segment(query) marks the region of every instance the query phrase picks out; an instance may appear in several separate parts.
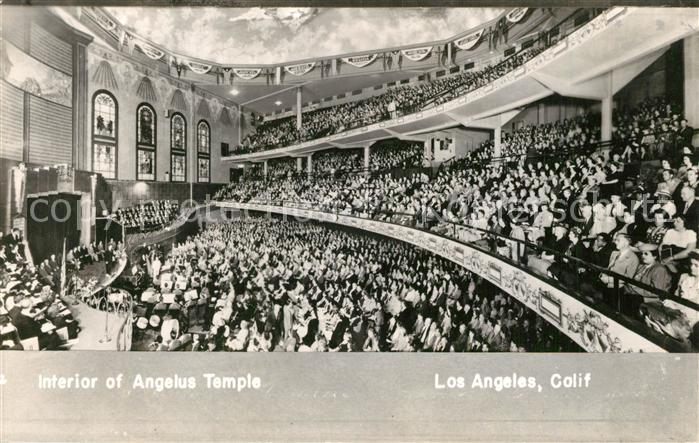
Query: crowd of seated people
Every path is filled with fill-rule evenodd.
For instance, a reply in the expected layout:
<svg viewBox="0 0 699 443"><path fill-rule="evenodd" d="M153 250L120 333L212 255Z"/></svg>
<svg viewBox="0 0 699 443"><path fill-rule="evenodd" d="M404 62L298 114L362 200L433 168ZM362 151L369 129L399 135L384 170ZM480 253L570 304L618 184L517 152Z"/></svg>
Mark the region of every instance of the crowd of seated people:
<svg viewBox="0 0 699 443"><path fill-rule="evenodd" d="M419 351L434 352L580 351L578 346L519 302L457 265L414 246L381 237L345 231L316 223L305 223L251 217L230 222L210 225L198 235L175 247L163 262L157 257L149 267L153 279L163 285L163 279L177 283L178 287L167 302L177 305L177 314L171 314L171 308L161 307L167 327L156 321L158 335L151 346L153 350L331 352ZM148 290L152 303L162 304L162 296L155 287Z"/></svg>
<svg viewBox="0 0 699 443"><path fill-rule="evenodd" d="M264 167L263 163L252 163L248 165L243 169L242 179L247 180L255 180L260 179L264 177Z"/></svg>
<svg viewBox="0 0 699 443"><path fill-rule="evenodd" d="M302 125L298 129L296 125L296 118L289 117L267 121L259 125L255 132L247 135L236 150L239 155L282 147L338 133L357 127L369 125L380 121L415 112L428 106L444 103L468 92L478 89L527 62L545 50L546 46L536 46L521 51L495 64L434 80L415 84L398 86L388 89L385 93L365 99L305 112L302 117Z"/></svg>
<svg viewBox="0 0 699 443"><path fill-rule="evenodd" d="M334 174L338 172L346 172L359 171L363 169L363 151L361 147L357 149L332 149L318 152L313 154L312 161L313 173L322 175L329 174Z"/></svg>
<svg viewBox="0 0 699 443"><path fill-rule="evenodd" d="M476 71L469 71L453 76L447 77L439 87L437 92L433 95L435 105L448 102L466 93L477 89L488 84L501 77L535 57L545 50L546 46L540 46L527 49L506 58L498 63L486 66Z"/></svg>
<svg viewBox="0 0 699 443"><path fill-rule="evenodd" d="M511 133L504 135L501 145L501 157L507 157L523 155L530 156L539 156L565 150L577 150L585 146L597 143L599 139L599 116L592 116L585 114L569 119L545 124L524 126Z"/></svg>
<svg viewBox="0 0 699 443"><path fill-rule="evenodd" d="M112 217L124 227L127 233L144 232L154 231L161 229L169 224L179 216L179 203L175 201L163 200L157 200L155 201L150 201L130 207L117 209Z"/></svg>
<svg viewBox="0 0 699 443"><path fill-rule="evenodd" d="M420 142L411 143L392 141L380 142L371 147L370 164L371 171L381 171L399 168L402 169L408 169L422 166L424 153L424 144Z"/></svg>
<svg viewBox="0 0 699 443"><path fill-rule="evenodd" d="M666 161L661 183L639 183L639 172L625 162L616 146L609 155L568 153L563 157L520 159L516 163L482 162L483 150L453 163L431 178L423 174L397 178L386 175L370 177L349 176L311 181L290 180L236 195L237 201L262 203L283 200L285 204L410 224L444 234L456 235L464 241L480 242L504 253L541 274L571 285L586 281L580 291L631 316L643 315L649 325L647 302L652 301L648 294L623 282L621 291L616 290L619 275L695 303L699 302L699 292L684 289L692 275L692 255L696 248L696 234L699 230L696 201L698 161L691 146L680 151L681 165ZM598 139L595 131L573 119L557 125L543 125L556 135L548 137L543 128L524 128L508 139L508 153L525 154L535 145L537 153L555 151L559 147L581 147ZM677 315L685 320L682 328L675 326L673 338L686 341L691 326L698 320ZM645 115L654 115L666 105L657 100L654 107L644 102ZM649 277L649 268L667 270L667 278ZM579 261L591 263L610 272L585 270ZM491 241L486 233L496 233L515 242ZM597 253L597 243L603 243L610 255ZM641 262L648 254L656 256L653 264ZM632 184L639 189L629 190L626 184ZM579 260L561 259L562 254ZM473 229L455 229L453 224ZM629 260L618 260L618 254Z"/></svg>
<svg viewBox="0 0 699 443"><path fill-rule="evenodd" d="M270 190L277 195L275 191L284 188L302 187L311 188L326 177L335 174L363 172L363 152L359 149L342 150L338 149L316 152L312 160L313 172L309 177L305 169L300 173L291 173L288 166L279 170L273 169L272 159L268 164L268 176L265 185L261 187L258 181L265 178L250 176L237 182L233 182L217 191L213 197L217 200L226 199L240 201L244 198L249 199L250 194L260 191ZM377 143L371 147L370 160L370 170L374 173L392 170L398 168L404 169L420 166L422 162L424 144L391 139ZM280 162L287 165L290 161L285 158ZM277 182L278 186L270 185L272 181ZM294 186L287 185L294 182Z"/></svg>
<svg viewBox="0 0 699 443"><path fill-rule="evenodd" d="M615 143L616 152L620 153L624 161L628 162L654 159L671 161L675 164L681 163L683 154L693 154L692 140L694 129L689 126L686 118L682 118L682 111L675 105L659 99L648 100L632 110L615 113L614 120L613 139Z"/></svg>
<svg viewBox="0 0 699 443"><path fill-rule="evenodd" d="M268 178L274 178L285 177L296 173L297 162L296 158L288 157L281 157L283 158L272 159L268 160Z"/></svg>
<svg viewBox="0 0 699 443"><path fill-rule="evenodd" d="M53 278L46 282L25 255L25 246L24 241L18 229L13 229L9 235L0 235L0 349L11 349L54 350L62 348L71 340L77 338L79 327L67 306L57 295L57 291L52 286Z"/></svg>

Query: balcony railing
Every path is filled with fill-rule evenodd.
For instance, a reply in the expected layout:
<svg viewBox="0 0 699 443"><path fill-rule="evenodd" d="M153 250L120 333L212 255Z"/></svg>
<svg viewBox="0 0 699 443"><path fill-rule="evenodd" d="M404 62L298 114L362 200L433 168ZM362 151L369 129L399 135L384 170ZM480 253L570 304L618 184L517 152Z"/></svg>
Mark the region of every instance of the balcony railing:
<svg viewBox="0 0 699 443"><path fill-rule="evenodd" d="M407 227L457 242L480 251L508 264L523 270L565 293L660 347L673 352L685 352L691 349L685 334L689 334L692 324L684 322L679 318L674 318L673 323L661 324L655 328L648 325L641 314L642 305L632 299L640 297L646 300L669 301L694 314L689 320L699 318L699 305L688 300L596 265L528 241L520 240L491 231L448 221L436 222L437 217L377 211L370 214L355 215L329 207L318 208L317 204L282 201L258 201L248 203L232 203L243 207L260 205L260 212L265 207L277 207L283 211L287 209L299 209L317 213L320 220L333 220L340 216L363 220L372 220L396 226ZM563 263L576 271L569 274L564 282L528 268L524 261L525 254L541 256L542 252L552 257L551 263ZM604 288L595 283L601 275L606 275ZM676 334L660 332L662 328Z"/></svg>

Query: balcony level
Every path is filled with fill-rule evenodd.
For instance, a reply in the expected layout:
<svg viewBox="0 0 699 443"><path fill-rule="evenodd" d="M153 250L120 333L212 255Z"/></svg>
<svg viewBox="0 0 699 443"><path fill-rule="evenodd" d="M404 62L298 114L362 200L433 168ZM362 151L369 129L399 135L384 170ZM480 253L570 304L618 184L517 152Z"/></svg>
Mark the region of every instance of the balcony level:
<svg viewBox="0 0 699 443"><path fill-rule="evenodd" d="M523 107L553 94L602 101L602 140L611 139L611 97L665 52L671 44L697 32L699 28L699 21L695 10L676 8L647 8L615 7L604 12L531 60L484 87L466 93L449 102L422 111L291 146L247 154L226 156L221 159L232 163L255 162L286 156L302 157L317 151L335 147L348 148L370 145L376 141L391 138L412 139L431 132L459 126L480 129L497 129Z"/></svg>

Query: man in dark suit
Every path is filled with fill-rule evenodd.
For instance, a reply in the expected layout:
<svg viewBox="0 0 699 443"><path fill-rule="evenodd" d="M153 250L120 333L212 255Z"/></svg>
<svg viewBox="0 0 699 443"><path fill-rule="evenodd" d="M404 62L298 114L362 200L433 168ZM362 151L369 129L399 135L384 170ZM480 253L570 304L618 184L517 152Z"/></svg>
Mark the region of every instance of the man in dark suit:
<svg viewBox="0 0 699 443"><path fill-rule="evenodd" d="M594 219L593 215L592 206L586 202L582 204L580 210L582 216L577 225L580 229L580 234L582 238L586 238L589 234L594 223Z"/></svg>
<svg viewBox="0 0 699 443"><path fill-rule="evenodd" d="M18 228L13 228L11 233L8 235L3 237L2 239L5 245L9 246L10 248L16 244L21 243L22 239L21 234Z"/></svg>
<svg viewBox="0 0 699 443"><path fill-rule="evenodd" d="M680 125L681 126L678 135L677 140L679 144L680 149L686 147L693 148L692 141L694 130L691 126L688 125L688 121L686 118L681 120Z"/></svg>
<svg viewBox="0 0 699 443"><path fill-rule="evenodd" d="M613 252L613 248L609 234L605 233L598 233L594 241L587 251L587 261L598 266L598 267L605 268L609 265L611 254Z"/></svg>
<svg viewBox="0 0 699 443"><path fill-rule="evenodd" d="M108 276L109 274L110 276L113 265L114 259L114 254L112 250L112 246L110 244L109 246L105 252L104 258L105 262L105 269Z"/></svg>
<svg viewBox="0 0 699 443"><path fill-rule="evenodd" d="M569 244L565 252L565 256L556 257L555 261L548 270L551 275L567 286L575 286L580 284L580 276L584 270L575 259L586 260L588 251L580 240L581 231L579 227L573 227L568 234Z"/></svg>
<svg viewBox="0 0 699 443"><path fill-rule="evenodd" d="M681 191L681 197L682 203L678 207L678 214L684 215L687 223L686 227L697 232L699 229L699 203L696 199L696 193L695 189L689 186L684 186Z"/></svg>
<svg viewBox="0 0 699 443"><path fill-rule="evenodd" d="M650 194L646 191L644 187L640 186L635 189L635 196L627 205L630 211L634 214L634 218L637 224L643 225L646 230L652 222L654 217L649 212L651 205L648 200Z"/></svg>
<svg viewBox="0 0 699 443"><path fill-rule="evenodd" d="M2 238L3 242L6 247L6 251L13 251L13 255L13 260L16 260L20 257L25 260L24 244L19 229L13 228L11 233L7 235ZM16 258L14 255L20 255ZM16 254L14 252L16 250Z"/></svg>

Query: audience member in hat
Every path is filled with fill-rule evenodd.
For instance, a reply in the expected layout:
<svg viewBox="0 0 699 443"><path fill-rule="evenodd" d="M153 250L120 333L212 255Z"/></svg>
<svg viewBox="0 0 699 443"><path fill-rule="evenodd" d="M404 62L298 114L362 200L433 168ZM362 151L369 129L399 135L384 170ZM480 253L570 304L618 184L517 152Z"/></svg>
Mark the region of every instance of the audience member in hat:
<svg viewBox="0 0 699 443"><path fill-rule="evenodd" d="M544 239L543 245L546 249L554 251L557 253L565 253L570 243L567 234L567 226L560 224L558 224L553 227L553 235ZM548 270L555 260L555 255L544 249L539 255L530 255L527 262L530 269L541 275L547 275Z"/></svg>
<svg viewBox="0 0 699 443"><path fill-rule="evenodd" d="M578 227L573 227L568 234L569 244L565 251L565 255L556 257L554 262L548 269L548 273L563 284L572 287L579 286L581 277L585 270L582 264L588 260L589 251L581 240L581 229Z"/></svg>
<svg viewBox="0 0 699 443"><path fill-rule="evenodd" d="M671 198L671 194L667 190L663 189L656 193L657 202L652 205L649 211L652 213L658 210L662 210L666 212L669 217L673 217L677 212L677 208L675 204Z"/></svg>

